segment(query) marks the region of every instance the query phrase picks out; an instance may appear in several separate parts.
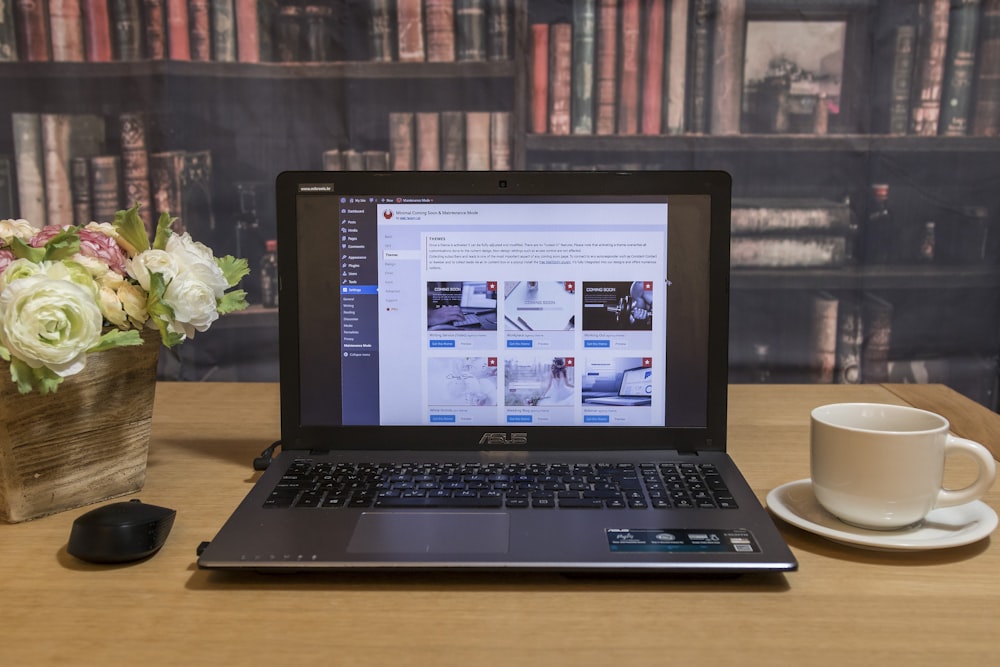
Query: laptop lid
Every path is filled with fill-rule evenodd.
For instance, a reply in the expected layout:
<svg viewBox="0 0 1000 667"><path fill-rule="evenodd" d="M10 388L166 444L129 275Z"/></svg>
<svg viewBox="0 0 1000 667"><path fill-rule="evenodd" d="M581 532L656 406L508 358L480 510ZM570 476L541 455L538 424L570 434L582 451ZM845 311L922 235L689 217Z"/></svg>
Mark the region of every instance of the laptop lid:
<svg viewBox="0 0 1000 667"><path fill-rule="evenodd" d="M282 442L285 449L606 450L627 443L628 449L725 450L731 178L723 172L641 172L284 172L277 178ZM582 400L582 375L589 367L615 364L652 370L649 406L595 405Z"/></svg>

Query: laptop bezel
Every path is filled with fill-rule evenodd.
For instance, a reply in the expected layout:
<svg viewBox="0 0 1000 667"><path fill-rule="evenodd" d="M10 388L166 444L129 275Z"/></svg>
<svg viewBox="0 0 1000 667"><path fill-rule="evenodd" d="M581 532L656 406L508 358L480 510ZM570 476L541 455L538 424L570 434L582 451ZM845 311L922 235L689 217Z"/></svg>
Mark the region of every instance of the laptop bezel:
<svg viewBox="0 0 1000 667"><path fill-rule="evenodd" d="M341 172L285 171L276 178L276 205L279 271L279 350L282 448L321 451L370 449L385 450L428 448L469 452L500 448L511 451L562 450L596 451L623 446L634 450L725 451L728 371L729 262L731 179L728 173L719 171L555 172ZM300 424L300 386L298 274L298 231L296 222L296 200L302 185L331 183L336 191L359 195L399 194L450 194L442 189L443 178L457 185L453 194L470 195L542 195L596 192L611 194L707 195L711 198L709 241L709 325L706 426L669 427L665 426L627 427L627 446L618 440L626 429L614 429L615 437L610 439L607 428L567 426L527 426L495 427L465 426L321 426ZM339 294L333 293L329 307L339 309Z"/></svg>

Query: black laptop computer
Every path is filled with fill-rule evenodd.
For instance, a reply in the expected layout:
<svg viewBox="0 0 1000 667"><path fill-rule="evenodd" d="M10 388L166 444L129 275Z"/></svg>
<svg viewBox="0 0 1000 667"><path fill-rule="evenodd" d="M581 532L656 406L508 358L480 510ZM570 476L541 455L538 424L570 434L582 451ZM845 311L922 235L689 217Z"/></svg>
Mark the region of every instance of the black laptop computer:
<svg viewBox="0 0 1000 667"><path fill-rule="evenodd" d="M281 451L199 558L200 567L261 570L458 569L588 572L729 573L794 570L797 561L726 452L730 177L723 172L285 172L276 180L280 294ZM604 404L584 401L585 374L641 369L642 405ZM529 321L533 307L546 314L541 327L508 324ZM515 286L524 290L508 314L506 296ZM465 325L463 317L485 317L486 325Z"/></svg>

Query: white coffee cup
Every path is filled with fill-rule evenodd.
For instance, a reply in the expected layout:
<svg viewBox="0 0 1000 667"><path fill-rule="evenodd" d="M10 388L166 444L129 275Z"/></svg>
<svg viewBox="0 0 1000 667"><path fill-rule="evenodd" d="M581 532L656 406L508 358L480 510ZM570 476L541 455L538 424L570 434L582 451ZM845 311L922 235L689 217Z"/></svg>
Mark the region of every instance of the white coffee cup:
<svg viewBox="0 0 1000 667"><path fill-rule="evenodd" d="M932 412L905 406L868 403L839 403L818 407L811 412L811 482L816 499L829 512L843 521L860 527L879 530L895 530L920 522L934 508L960 505L978 499L989 489L996 475L996 465L990 451L980 443L950 435L948 419ZM974 482L960 489L944 489L943 482L946 456L959 452L978 463L978 475Z"/></svg>

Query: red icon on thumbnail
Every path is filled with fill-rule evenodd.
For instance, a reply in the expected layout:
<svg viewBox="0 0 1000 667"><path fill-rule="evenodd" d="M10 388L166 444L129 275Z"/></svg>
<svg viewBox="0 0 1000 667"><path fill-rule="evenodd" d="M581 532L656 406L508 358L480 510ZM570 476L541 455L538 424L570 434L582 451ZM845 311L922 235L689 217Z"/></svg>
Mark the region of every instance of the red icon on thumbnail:
<svg viewBox="0 0 1000 667"><path fill-rule="evenodd" d="M489 281L486 283L487 287L487 291L494 291L494 293L497 289L498 285L497 281Z"/></svg>
<svg viewBox="0 0 1000 667"><path fill-rule="evenodd" d="M572 294L575 293L575 281L564 281L564 290L568 293Z"/></svg>
<svg viewBox="0 0 1000 667"><path fill-rule="evenodd" d="M643 286L643 290L646 291L652 291L653 289L653 282L651 281L644 281Z"/></svg>
<svg viewBox="0 0 1000 667"><path fill-rule="evenodd" d="M642 365L644 368L648 368L652 367L652 365L653 361L651 357L645 357L643 358L642 359Z"/></svg>
<svg viewBox="0 0 1000 667"><path fill-rule="evenodd" d="M566 357L564 358L565 366L568 367L574 367L575 365L575 358L573 357Z"/></svg>
<svg viewBox="0 0 1000 667"><path fill-rule="evenodd" d="M498 361L497 357L488 357L487 360L488 367L497 367L498 363Z"/></svg>

